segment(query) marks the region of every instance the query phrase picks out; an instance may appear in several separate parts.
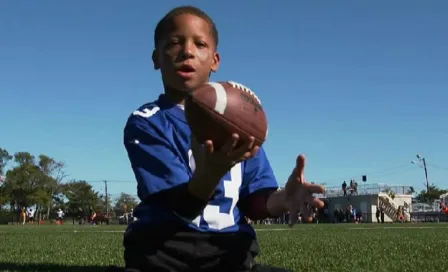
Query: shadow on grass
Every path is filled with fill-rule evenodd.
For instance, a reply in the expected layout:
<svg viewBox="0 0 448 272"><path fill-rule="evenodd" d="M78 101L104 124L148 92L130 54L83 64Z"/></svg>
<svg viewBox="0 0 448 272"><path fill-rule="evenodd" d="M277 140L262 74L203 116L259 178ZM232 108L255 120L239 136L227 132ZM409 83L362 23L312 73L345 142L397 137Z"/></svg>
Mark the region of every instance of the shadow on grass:
<svg viewBox="0 0 448 272"><path fill-rule="evenodd" d="M63 272L72 272L76 271L83 272L117 272L122 270L118 268L110 268L107 266L80 266L72 265L74 266L64 265L52 264L48 263L38 264L24 264L10 263L0 262L0 271L25 271L30 272L34 271Z"/></svg>

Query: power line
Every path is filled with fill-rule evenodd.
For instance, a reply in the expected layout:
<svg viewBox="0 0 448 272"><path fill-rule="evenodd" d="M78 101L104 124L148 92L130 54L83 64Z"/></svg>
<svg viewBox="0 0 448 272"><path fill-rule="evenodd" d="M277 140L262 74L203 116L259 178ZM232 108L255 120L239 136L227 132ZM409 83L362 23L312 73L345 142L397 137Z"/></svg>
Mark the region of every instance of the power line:
<svg viewBox="0 0 448 272"><path fill-rule="evenodd" d="M448 167L444 167L436 165L435 165L431 163L432 164L426 164L429 166L436 169L448 171Z"/></svg>
<svg viewBox="0 0 448 272"><path fill-rule="evenodd" d="M327 181L327 183L334 182L341 182L342 180L346 180L350 177L360 177L364 175L365 175L369 178L374 177L379 178L377 177L381 177L390 176L399 173L401 173L406 170L411 170L412 166L409 165L409 163L405 163L407 164L402 164L384 169L372 172L363 173L356 175L352 175L348 174L348 175L342 178L337 179L333 179L333 178L329 181Z"/></svg>
<svg viewBox="0 0 448 272"><path fill-rule="evenodd" d="M136 181L134 181L112 180L107 179L107 182L110 183L136 183ZM85 180L86 182L91 183L104 183L104 180ZM76 181L81 181L82 179L78 180Z"/></svg>

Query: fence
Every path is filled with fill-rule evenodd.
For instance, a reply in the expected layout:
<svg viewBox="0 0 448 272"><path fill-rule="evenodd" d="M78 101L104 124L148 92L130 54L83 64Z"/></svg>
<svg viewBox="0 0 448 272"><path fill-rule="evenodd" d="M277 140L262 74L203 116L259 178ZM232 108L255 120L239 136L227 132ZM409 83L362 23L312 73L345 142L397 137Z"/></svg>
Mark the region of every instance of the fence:
<svg viewBox="0 0 448 272"><path fill-rule="evenodd" d="M448 222L448 213L445 212L441 212L436 211L432 212L411 212L411 221L414 222Z"/></svg>
<svg viewBox="0 0 448 272"><path fill-rule="evenodd" d="M410 190L411 190L411 186L388 185L384 184L360 184L357 188L357 195L372 195L391 190L397 194L409 194ZM325 194L317 195L317 197L323 197L321 198L332 197L343 196L344 194L341 186L334 186L326 188ZM350 189L347 187L347 191ZM346 193L350 194L349 192Z"/></svg>
<svg viewBox="0 0 448 272"><path fill-rule="evenodd" d="M410 218L411 222L448 222L448 214L443 212L410 212ZM8 212L0 212L0 224L18 224L18 217L14 213ZM319 215L318 218L319 223L347 223L347 219L345 217L341 220L342 219L336 219L332 213L327 215ZM288 224L288 216L284 215L284 216L278 218L274 218L256 222L256 223L261 224ZM68 214L65 218L65 224L71 224L75 225L87 223L83 220L78 217ZM124 224L124 221L119 219L117 216L113 216L109 219L108 224ZM373 218L371 213L362 213L362 222L367 223L369 218ZM50 220L43 223L46 224L50 224L54 222ZM376 223L375 219L372 223Z"/></svg>

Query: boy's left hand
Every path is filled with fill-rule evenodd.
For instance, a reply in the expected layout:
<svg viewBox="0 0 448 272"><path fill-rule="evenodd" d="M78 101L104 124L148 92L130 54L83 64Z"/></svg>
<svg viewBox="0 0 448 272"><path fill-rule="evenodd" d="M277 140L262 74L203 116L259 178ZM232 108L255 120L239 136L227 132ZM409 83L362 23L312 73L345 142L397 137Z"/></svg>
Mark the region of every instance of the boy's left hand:
<svg viewBox="0 0 448 272"><path fill-rule="evenodd" d="M291 174L285 187L286 193L286 201L285 205L288 211L290 211L289 220L290 227L297 221L297 219L300 212L304 220L308 221L312 221L313 208L320 208L324 207L324 202L312 195L322 193L326 190L323 186L306 182L304 175L305 162L306 160L304 155L298 155L296 162L296 166Z"/></svg>

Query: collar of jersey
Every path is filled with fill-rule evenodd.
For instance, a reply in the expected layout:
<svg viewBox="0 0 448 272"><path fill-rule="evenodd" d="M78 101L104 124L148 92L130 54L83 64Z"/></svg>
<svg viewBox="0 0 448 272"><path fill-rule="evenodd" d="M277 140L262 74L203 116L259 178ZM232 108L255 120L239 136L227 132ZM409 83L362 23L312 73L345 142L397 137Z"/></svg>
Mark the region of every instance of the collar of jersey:
<svg viewBox="0 0 448 272"><path fill-rule="evenodd" d="M157 103L160 108L165 111L165 113L170 115L186 123L187 123L184 110L177 105L169 101L164 94L161 94L158 99Z"/></svg>

